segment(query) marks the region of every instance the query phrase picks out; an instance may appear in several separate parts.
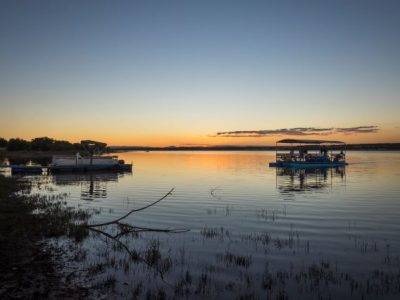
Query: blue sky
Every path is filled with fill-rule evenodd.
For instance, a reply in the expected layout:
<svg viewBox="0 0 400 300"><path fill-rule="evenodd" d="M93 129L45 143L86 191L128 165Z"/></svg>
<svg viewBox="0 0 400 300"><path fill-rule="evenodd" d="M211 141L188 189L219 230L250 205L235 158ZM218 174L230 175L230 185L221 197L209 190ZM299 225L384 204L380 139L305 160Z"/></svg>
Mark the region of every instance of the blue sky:
<svg viewBox="0 0 400 300"><path fill-rule="evenodd" d="M1 1L0 6L0 126L0 136L20 136L25 138L48 135L58 138L79 139L89 135L117 144L137 144L228 143L223 139L209 138L215 131L264 130L305 126L320 127L379 126L381 132L367 137L378 141L398 139L400 103L400 3L396 1ZM234 143L268 143L273 140L248 140L235 139ZM355 139L365 139L358 134Z"/></svg>

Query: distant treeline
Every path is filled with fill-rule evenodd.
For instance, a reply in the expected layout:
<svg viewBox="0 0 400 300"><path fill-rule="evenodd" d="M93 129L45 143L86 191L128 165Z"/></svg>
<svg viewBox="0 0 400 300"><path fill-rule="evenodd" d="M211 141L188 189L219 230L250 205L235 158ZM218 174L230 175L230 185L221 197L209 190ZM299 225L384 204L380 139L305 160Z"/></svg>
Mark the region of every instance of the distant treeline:
<svg viewBox="0 0 400 300"><path fill-rule="evenodd" d="M20 138L12 138L8 140L4 139L5 138L0 138L0 148L4 148L9 151L24 151L22 150L29 151L29 150L36 151L72 151L81 149L81 144L77 143L71 143L67 141L60 140L56 140L48 137L38 137L40 138L35 138L30 141L25 140Z"/></svg>
<svg viewBox="0 0 400 300"><path fill-rule="evenodd" d="M29 141L19 138L12 138L8 140L0 137L0 149L5 149L9 151L19 151L23 150L28 151L79 151L83 149L82 143L71 143L67 141L57 140L47 137L43 137L35 138ZM134 146L112 146L107 148L108 152L117 151L257 151L276 150L276 146L240 146L223 145L219 146L180 146L158 147ZM378 144L348 144L344 147L348 150L382 150L386 151L395 150L400 150L400 143L380 143ZM329 146L328 149L339 149L343 146ZM291 149L291 146L282 146L278 149ZM305 147L310 149L314 146L305 146Z"/></svg>
<svg viewBox="0 0 400 300"><path fill-rule="evenodd" d="M220 146L180 146L158 147L129 146L112 146L108 147L108 151L267 151L276 150L276 146L238 146L222 145ZM372 151L377 150L381 151L400 150L400 143L380 143L376 144L348 144L344 146L345 150L355 150ZM297 149L297 147L285 146L280 146L279 149L284 150ZM328 146L328 149L342 149L343 147L339 146ZM318 149L319 146L304 146L304 148L313 149L313 148Z"/></svg>

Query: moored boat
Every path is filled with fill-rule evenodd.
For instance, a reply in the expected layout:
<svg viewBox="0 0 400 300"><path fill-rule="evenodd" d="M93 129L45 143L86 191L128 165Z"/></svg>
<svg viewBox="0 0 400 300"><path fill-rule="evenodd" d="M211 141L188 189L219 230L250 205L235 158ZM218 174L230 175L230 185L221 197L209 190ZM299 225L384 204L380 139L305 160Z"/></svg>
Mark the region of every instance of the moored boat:
<svg viewBox="0 0 400 300"><path fill-rule="evenodd" d="M132 169L132 164L126 164L123 160L119 160L117 156L95 156L83 157L78 153L74 156L52 156L52 162L49 166L48 169L53 172L60 172L65 171L69 172L74 171L95 171L106 170L129 171Z"/></svg>
<svg viewBox="0 0 400 300"><path fill-rule="evenodd" d="M315 140L293 139L285 139L277 142L276 145L276 161L269 163L270 167L308 168L339 167L349 165L346 161L346 143L339 141Z"/></svg>

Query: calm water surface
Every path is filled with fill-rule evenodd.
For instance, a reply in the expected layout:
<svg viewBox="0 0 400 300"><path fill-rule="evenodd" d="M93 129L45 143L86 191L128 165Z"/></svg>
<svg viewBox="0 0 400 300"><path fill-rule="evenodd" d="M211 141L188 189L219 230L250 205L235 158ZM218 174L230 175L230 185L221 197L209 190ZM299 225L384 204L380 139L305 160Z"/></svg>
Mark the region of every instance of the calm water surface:
<svg viewBox="0 0 400 300"><path fill-rule="evenodd" d="M104 236L93 233L79 246L85 258L80 262L88 268L104 263L104 270L93 275L100 280L115 279L113 297L125 299L165 293L166 297L201 298L296 299L334 299L340 297L346 299L400 299L400 152L348 152L350 165L344 169L314 170L289 170L269 168L267 163L274 160L274 152L130 152L119 154L120 158L134 164L132 173L71 174L29 177L35 184L34 193L57 194L66 192L68 205L93 211L90 223L111 221L134 209L150 204L174 188L172 195L152 207L132 214L124 221L134 226L156 229L191 229L183 233L143 232L137 235L122 236L120 240L128 247L146 255L149 248L159 251L161 264L150 265L129 262L129 255ZM117 227L107 226L102 230L113 234L119 232ZM157 270L164 267L162 277Z"/></svg>

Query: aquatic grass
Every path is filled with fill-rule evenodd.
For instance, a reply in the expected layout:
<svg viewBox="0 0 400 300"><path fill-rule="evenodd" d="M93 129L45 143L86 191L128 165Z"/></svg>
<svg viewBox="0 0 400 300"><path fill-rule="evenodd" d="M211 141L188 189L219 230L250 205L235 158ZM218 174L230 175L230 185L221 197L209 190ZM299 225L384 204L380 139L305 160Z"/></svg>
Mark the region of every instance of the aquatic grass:
<svg viewBox="0 0 400 300"><path fill-rule="evenodd" d="M265 247L266 247L270 244L271 238L269 233L267 232L261 232L263 233L258 233L242 234L240 237L242 241L251 241L255 243L256 245L260 244Z"/></svg>
<svg viewBox="0 0 400 300"><path fill-rule="evenodd" d="M105 279L103 283L103 287L110 289L115 290L116 278L114 276L108 275L106 279Z"/></svg>
<svg viewBox="0 0 400 300"><path fill-rule="evenodd" d="M231 233L222 227L212 227L210 228L206 226L200 230L200 233L204 238L209 239L213 239L218 238L222 240L224 237L225 236L229 238Z"/></svg>
<svg viewBox="0 0 400 300"><path fill-rule="evenodd" d="M174 295L177 296L188 296L193 293L192 290L192 276L189 270L186 270L185 274L180 276L180 280L179 278L174 285Z"/></svg>
<svg viewBox="0 0 400 300"><path fill-rule="evenodd" d="M206 225L200 232L201 235L206 238L212 239L221 236L219 228L208 228Z"/></svg>
<svg viewBox="0 0 400 300"><path fill-rule="evenodd" d="M210 292L209 288L210 286L210 282L211 280L208 274L207 273L203 273L199 276L197 286L194 293L197 294L203 295L208 295Z"/></svg>
<svg viewBox="0 0 400 300"><path fill-rule="evenodd" d="M280 209L275 209L269 210L265 208L263 208L259 210L256 211L256 215L258 219L262 219L262 220L275 222L277 220L287 216L287 210L286 205L283 205L283 207L280 211Z"/></svg>
<svg viewBox="0 0 400 300"><path fill-rule="evenodd" d="M102 280L96 283L93 287L97 290L99 290L103 292L107 292L112 291L110 292L115 292L115 288L117 280L116 280L115 276L108 274L105 279Z"/></svg>
<svg viewBox="0 0 400 300"><path fill-rule="evenodd" d="M103 262L99 262L95 264L92 264L87 270L88 274L92 276L103 272L105 269L107 265L107 264Z"/></svg>
<svg viewBox="0 0 400 300"><path fill-rule="evenodd" d="M237 299L242 300L253 300L257 299L256 294L254 291L249 293L244 294L240 294L237 298Z"/></svg>
<svg viewBox="0 0 400 300"><path fill-rule="evenodd" d="M143 293L143 283L141 282L139 282L135 287L132 292L132 299L135 300L140 299L141 294Z"/></svg>
<svg viewBox="0 0 400 300"><path fill-rule="evenodd" d="M159 248L160 250L160 242L157 240L151 240L147 248L144 252L144 258L147 263L151 266L158 264L158 263L161 258L162 257Z"/></svg>
<svg viewBox="0 0 400 300"><path fill-rule="evenodd" d="M217 261L221 261L225 263L227 266L231 265L248 268L251 264L252 263L252 259L251 255L243 255L235 254L227 250L224 254L217 254Z"/></svg>
<svg viewBox="0 0 400 300"><path fill-rule="evenodd" d="M142 299L151 300L164 300L168 299L167 294L163 288L158 288L154 289L150 288L146 291L145 297Z"/></svg>
<svg viewBox="0 0 400 300"><path fill-rule="evenodd" d="M230 216L232 212L234 209L234 205L231 205L227 204L225 208L225 216Z"/></svg>

